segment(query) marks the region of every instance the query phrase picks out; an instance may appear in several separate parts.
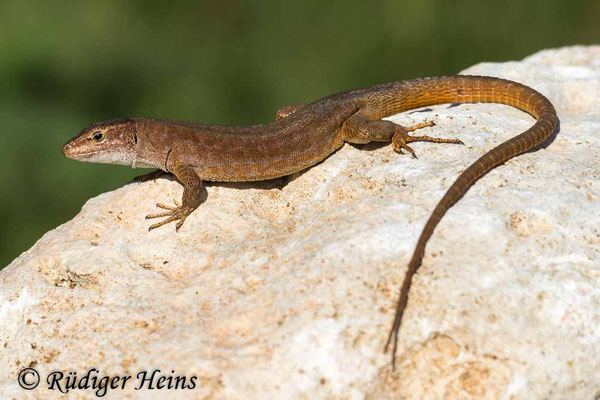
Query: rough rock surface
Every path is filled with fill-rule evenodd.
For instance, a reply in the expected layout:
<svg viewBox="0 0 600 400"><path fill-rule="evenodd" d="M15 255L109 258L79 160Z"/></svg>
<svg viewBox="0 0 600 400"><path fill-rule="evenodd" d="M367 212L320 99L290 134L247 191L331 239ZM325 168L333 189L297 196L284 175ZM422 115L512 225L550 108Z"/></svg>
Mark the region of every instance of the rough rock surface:
<svg viewBox="0 0 600 400"><path fill-rule="evenodd" d="M89 200L77 217L47 234L0 273L0 398L59 396L43 384L29 393L17 386L16 376L23 367L34 366L44 379L52 371L76 371L80 376L94 366L103 375L134 375L125 390L109 390L109 397L244 399L324 398L489 399L591 399L600 397L600 46L546 50L518 62L478 64L462 73L498 76L528 84L548 96L557 108L561 129L548 146L511 160L479 181L444 218L429 244L419 275L415 279L401 334L397 370L392 373L389 356L382 352L403 273L423 224L442 194L462 170L489 148L526 129L534 121L529 115L506 106L486 104L432 107L429 111L407 113L390 118L406 125L432 119L438 126L425 129L426 134L461 138L467 146L414 144L419 160L395 154L389 146L346 147L279 189L278 182L210 186L208 199L175 235L173 225L149 232L145 215L155 211L155 203L179 199L183 188L175 181L167 179L131 184ZM196 389L136 391L135 374L158 368L166 375L197 376ZM93 390L71 390L73 398L92 396Z"/></svg>

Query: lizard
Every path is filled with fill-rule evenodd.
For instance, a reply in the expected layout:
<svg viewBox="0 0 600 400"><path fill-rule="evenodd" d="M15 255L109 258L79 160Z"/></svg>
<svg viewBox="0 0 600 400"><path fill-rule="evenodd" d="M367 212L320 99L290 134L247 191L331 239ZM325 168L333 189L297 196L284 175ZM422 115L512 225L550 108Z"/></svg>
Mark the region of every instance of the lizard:
<svg viewBox="0 0 600 400"><path fill-rule="evenodd" d="M533 116L537 121L529 129L491 149L462 172L439 201L425 224L414 248L398 298L394 320L385 345L384 353L392 343L391 357L394 368L401 322L407 303L412 280L421 264L427 242L443 216L478 179L499 165L541 144L554 132L558 122L556 111L549 99L533 89L519 83L495 77L457 75L453 76L420 78L382 84L366 88L350 90L331 95L311 103L285 107L277 111L275 121L266 124L246 126L225 126L147 118L118 119L89 125L62 147L65 157L81 161L158 168L155 172L140 177L145 180L156 177L156 171L173 174L184 187L181 204L175 200L175 205L155 204L163 211L147 215L146 219L165 218L150 226L149 231L174 221L178 232L186 219L202 202L203 181L259 181L286 176L311 167L338 150L346 143L389 142L395 152L408 152L416 159L416 154L409 144L415 142L451 143L462 144L460 140L408 134L416 130L434 125L431 121L405 127L382 118L405 111L446 103L499 103L515 107Z"/></svg>

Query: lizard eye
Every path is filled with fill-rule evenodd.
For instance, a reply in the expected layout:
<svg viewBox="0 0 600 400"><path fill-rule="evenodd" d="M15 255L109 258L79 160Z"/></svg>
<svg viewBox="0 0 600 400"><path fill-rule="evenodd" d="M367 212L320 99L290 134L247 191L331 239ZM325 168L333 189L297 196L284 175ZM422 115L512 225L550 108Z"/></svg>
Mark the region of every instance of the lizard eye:
<svg viewBox="0 0 600 400"><path fill-rule="evenodd" d="M92 138L97 142L98 142L102 141L104 136L103 135L101 132L97 132L93 134Z"/></svg>

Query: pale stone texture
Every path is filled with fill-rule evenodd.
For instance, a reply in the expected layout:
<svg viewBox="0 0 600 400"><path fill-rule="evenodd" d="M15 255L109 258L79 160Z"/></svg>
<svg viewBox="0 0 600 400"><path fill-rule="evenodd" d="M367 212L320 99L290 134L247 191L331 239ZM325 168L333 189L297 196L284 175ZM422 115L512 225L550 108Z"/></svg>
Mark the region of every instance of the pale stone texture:
<svg viewBox="0 0 600 400"><path fill-rule="evenodd" d="M382 353L405 268L423 224L442 194L462 170L493 146L526 129L534 119L511 107L484 104L431 107L433 111L408 113L390 118L408 125L431 119L438 125L422 133L462 139L467 146L414 144L419 160L394 153L389 146L345 147L322 163L298 175L281 189L274 183L210 185L207 202L191 215L177 235L173 225L149 232L145 214L155 212L154 204L180 198L182 186L169 179L129 184L88 201L78 216L49 233L1 272L0 305L0 397L59 397L42 386L25 393L15 382L20 369L34 364L44 379L53 370L85 372L94 366L104 374L135 375L124 390L110 390L108 398L134 397L159 398L262 399L404 398L409 399L592 399L600 394L600 46L546 50L518 62L478 64L463 73L501 76L530 85L549 97L559 111L560 131L548 146L514 159L485 176L446 215L428 245L422 267L414 283L401 334L396 372L391 372L389 355ZM197 376L196 390L136 391L135 373L156 368L167 374ZM70 392L73 398L93 395L91 390Z"/></svg>

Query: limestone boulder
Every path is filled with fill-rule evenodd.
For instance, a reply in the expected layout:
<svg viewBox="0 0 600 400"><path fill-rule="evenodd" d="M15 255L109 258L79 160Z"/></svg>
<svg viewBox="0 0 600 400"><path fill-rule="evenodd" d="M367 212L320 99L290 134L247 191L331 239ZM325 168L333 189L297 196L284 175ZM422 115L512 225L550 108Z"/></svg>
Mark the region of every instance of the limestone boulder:
<svg viewBox="0 0 600 400"><path fill-rule="evenodd" d="M461 171L487 150L528 128L535 120L519 110L495 104L443 105L390 117L405 126L429 120L437 125L422 131L432 136L460 138L466 146L414 143L419 159L394 153L390 146L346 146L320 164L289 179L251 184L211 184L206 202L190 216L178 234L172 225L149 232L145 215L155 212L155 203L180 199L182 186L168 177L142 183L132 182L88 201L74 219L45 234L36 244L0 272L0 398L39 398L60 397L45 381L53 371L74 372L81 378L94 367L98 376L132 376L123 388L107 389L108 398L289 399L471 399L592 399L600 396L600 46L545 50L517 62L477 64L461 73L503 77L529 85L547 96L556 106L561 128L545 146L505 163L481 179L445 216L428 244L422 267L414 281L400 336L396 371L390 368L390 355L382 353L405 269L421 229L439 199ZM185 377L193 389L136 390L141 372L154 372L163 377ZM33 391L22 390L17 381L18 372L28 367L37 369L43 382ZM72 398L93 396L94 389L71 389Z"/></svg>

